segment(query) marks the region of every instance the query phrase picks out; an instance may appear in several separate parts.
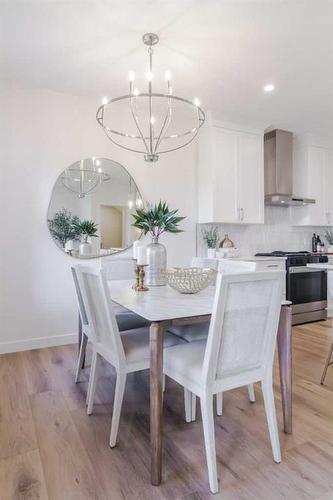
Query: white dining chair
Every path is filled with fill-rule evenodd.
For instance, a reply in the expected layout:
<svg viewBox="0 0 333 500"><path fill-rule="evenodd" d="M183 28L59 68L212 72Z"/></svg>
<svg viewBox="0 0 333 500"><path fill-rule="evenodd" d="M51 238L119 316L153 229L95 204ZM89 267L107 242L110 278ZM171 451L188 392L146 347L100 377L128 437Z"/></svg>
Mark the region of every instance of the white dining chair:
<svg viewBox="0 0 333 500"><path fill-rule="evenodd" d="M255 271L255 262L240 262L236 260L225 259L221 260L209 258L193 257L191 264L192 267L208 267L218 271L224 274L251 272ZM206 340L209 331L210 321L205 322L207 323L188 324L190 325L171 326L170 331L184 340L191 342L201 340ZM194 394L190 395L185 392L184 396L185 400L185 418L186 422L196 421L196 397ZM216 396L216 412L219 417L223 414L223 393L218 393ZM255 392L253 383L248 385L248 396L251 403L255 403Z"/></svg>
<svg viewBox="0 0 333 500"><path fill-rule="evenodd" d="M83 366L83 362L85 357L87 344L88 340L92 340L92 332L89 326L87 314L78 277L79 264L71 267L72 274L76 293L80 321L82 326L79 353L75 371L75 383L79 382L79 377ZM134 328L138 328L146 326L149 326L149 322L132 312L115 304L114 307L118 327L120 331L126 331Z"/></svg>
<svg viewBox="0 0 333 500"><path fill-rule="evenodd" d="M268 426L274 460L279 464L281 457L272 380L273 362L281 304L281 297L284 275L282 271L222 275L218 275L212 316L207 341L204 340L171 347L165 350L164 361L164 373L180 384L189 392L195 394L200 400L210 488L213 494L218 491L213 409L213 395L219 393L257 382L261 383Z"/></svg>
<svg viewBox="0 0 333 500"><path fill-rule="evenodd" d="M89 384L87 414L91 414L93 410L93 404L98 374L100 359L103 358L115 368L117 375L110 437L110 447L116 446L119 422L127 375L126 374L150 368L149 327L144 327L120 332L117 323L105 273L100 270L80 266L78 270L80 284L89 324L93 334L93 356ZM167 331L164 336L164 347L178 345L185 342Z"/></svg>

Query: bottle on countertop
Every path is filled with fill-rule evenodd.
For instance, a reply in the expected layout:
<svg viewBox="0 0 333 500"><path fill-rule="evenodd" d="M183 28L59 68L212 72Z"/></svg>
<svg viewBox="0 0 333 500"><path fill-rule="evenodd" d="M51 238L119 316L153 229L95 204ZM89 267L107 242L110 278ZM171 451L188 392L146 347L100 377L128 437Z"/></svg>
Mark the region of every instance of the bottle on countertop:
<svg viewBox="0 0 333 500"><path fill-rule="evenodd" d="M321 246L321 253L324 254L325 252L325 245L322 241Z"/></svg>
<svg viewBox="0 0 333 500"><path fill-rule="evenodd" d="M315 233L313 233L312 242L312 252L314 252L314 254L317 250L317 237Z"/></svg>
<svg viewBox="0 0 333 500"><path fill-rule="evenodd" d="M320 238L319 235L317 236L316 251L319 253L321 253L322 249L322 243Z"/></svg>

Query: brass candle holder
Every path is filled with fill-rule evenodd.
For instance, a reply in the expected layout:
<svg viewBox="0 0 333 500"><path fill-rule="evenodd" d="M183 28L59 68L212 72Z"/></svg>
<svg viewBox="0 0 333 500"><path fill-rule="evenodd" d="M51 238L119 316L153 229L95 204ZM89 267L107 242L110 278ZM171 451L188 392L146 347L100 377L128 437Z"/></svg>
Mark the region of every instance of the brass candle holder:
<svg viewBox="0 0 333 500"><path fill-rule="evenodd" d="M135 267L136 280L136 284L134 286L134 290L137 291L147 291L150 289L144 285L145 272L144 267L148 266L146 265L148 264L136 264Z"/></svg>

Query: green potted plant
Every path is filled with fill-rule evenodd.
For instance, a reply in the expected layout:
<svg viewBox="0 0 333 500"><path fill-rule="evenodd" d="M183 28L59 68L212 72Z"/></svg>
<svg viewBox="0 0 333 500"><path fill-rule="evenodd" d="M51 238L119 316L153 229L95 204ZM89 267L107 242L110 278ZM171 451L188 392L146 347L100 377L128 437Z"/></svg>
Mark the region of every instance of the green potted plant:
<svg viewBox="0 0 333 500"><path fill-rule="evenodd" d="M179 209L170 210L166 202L159 201L159 203L154 205L148 204L146 208L138 209L132 215L134 219L133 226L141 230L144 235L149 233L152 238L152 242L147 247L147 260L148 264L147 281L148 285L153 286L160 286L166 284L163 272L166 268L167 257L166 256L166 248L159 242L159 238L163 233L167 232L176 234L183 231L178 226L181 221L185 218L177 215Z"/></svg>
<svg viewBox="0 0 333 500"><path fill-rule="evenodd" d="M93 221L85 220L79 221L74 225L77 231L81 238L81 242L79 250L80 255L89 255L92 251L92 245L87 239L93 237L97 237L98 225Z"/></svg>
<svg viewBox="0 0 333 500"><path fill-rule="evenodd" d="M63 209L55 213L53 218L48 220L48 226L51 234L54 240L63 248L71 241L79 240L80 233L77 228L77 224L80 222L79 217L73 216L71 212L63 208Z"/></svg>
<svg viewBox="0 0 333 500"><path fill-rule="evenodd" d="M207 257L210 258L215 258L216 256L216 250L217 244L219 237L218 230L217 226L215 226L208 228L204 228L202 231L202 236L207 248Z"/></svg>

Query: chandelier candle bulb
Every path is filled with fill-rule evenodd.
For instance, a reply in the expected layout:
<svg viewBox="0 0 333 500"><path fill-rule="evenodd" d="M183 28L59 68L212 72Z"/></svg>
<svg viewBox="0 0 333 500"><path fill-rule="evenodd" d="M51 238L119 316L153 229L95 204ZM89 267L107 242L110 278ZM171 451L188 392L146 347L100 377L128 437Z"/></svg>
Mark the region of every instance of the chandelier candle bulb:
<svg viewBox="0 0 333 500"><path fill-rule="evenodd" d="M130 71L128 75L129 81L132 82L135 80L135 73L132 71Z"/></svg>

